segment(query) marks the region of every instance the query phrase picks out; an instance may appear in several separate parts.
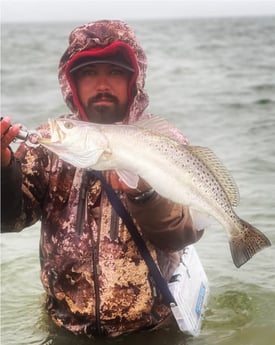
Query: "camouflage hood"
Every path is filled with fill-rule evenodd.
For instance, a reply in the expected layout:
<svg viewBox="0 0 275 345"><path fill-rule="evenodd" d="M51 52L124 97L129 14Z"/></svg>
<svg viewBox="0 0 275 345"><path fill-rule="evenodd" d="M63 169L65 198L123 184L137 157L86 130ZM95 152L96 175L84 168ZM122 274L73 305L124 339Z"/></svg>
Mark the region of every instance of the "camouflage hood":
<svg viewBox="0 0 275 345"><path fill-rule="evenodd" d="M145 54L136 39L135 35L128 25L123 22L115 20L102 20L86 24L73 30L69 37L69 46L61 58L59 66L59 81L64 100L73 113L77 113L82 119L86 120L88 119L79 105L74 85L70 79L68 71L73 61L80 56L85 56L90 50L94 51L104 49L116 44L127 48L135 70L133 77L130 83L135 92L130 102L128 115L124 122L129 123L135 122L143 113L148 104L148 97L144 90L147 63Z"/></svg>

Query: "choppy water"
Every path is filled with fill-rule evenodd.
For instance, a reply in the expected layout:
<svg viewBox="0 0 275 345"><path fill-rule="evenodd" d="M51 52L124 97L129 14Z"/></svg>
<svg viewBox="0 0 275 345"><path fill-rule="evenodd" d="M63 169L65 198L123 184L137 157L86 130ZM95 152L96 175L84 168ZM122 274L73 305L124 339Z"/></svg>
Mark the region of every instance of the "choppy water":
<svg viewBox="0 0 275 345"><path fill-rule="evenodd" d="M275 47L275 17L269 18L184 20L173 21L131 22L148 56L149 64L147 86L151 102L150 111L165 117L178 126L194 144L207 146L213 149L231 171L240 189L241 199L238 214L265 232L274 244L275 239ZM97 340L95 344L138 344L143 343L155 345L273 345L275 337L275 283L274 246L257 255L239 270L232 263L226 236L218 224L207 230L204 237L196 246L210 281L211 293L209 304L201 335L197 338L186 337L175 329L168 329L152 333L144 333L112 340ZM78 23L57 24L16 24L2 26L2 113L32 128L51 117L67 112L58 87L56 70L59 59L66 47L68 34ZM44 295L39 278L38 246L39 238L39 223L19 234L2 234L1 239L1 340L3 345L50 345L89 344L87 340L70 335L51 326L43 310Z"/></svg>

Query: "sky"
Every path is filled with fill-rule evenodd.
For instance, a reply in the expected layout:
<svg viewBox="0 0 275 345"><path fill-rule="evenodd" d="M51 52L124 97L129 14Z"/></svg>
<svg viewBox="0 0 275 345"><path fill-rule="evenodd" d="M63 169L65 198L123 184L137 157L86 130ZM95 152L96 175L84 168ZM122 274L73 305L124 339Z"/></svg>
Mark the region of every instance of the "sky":
<svg viewBox="0 0 275 345"><path fill-rule="evenodd" d="M177 0L94 0L0 0L1 8L1 22L8 22L51 21L77 21L82 20L83 22L101 19L117 19L126 20L168 18L191 17L215 17L238 16L275 15L275 0Z"/></svg>

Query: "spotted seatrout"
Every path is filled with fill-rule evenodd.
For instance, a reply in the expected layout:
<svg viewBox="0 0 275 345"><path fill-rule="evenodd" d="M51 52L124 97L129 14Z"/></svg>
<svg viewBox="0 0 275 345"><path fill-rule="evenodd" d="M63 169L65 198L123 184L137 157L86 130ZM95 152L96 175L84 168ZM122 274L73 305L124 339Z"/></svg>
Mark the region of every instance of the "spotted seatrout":
<svg viewBox="0 0 275 345"><path fill-rule="evenodd" d="M189 206L190 210L195 210L212 216L222 225L228 234L231 252L234 264L239 267L249 260L253 255L262 249L271 245L269 239L260 231L248 223L239 218L233 209L239 203L239 193L234 181L228 172L218 159L208 148L196 146L182 145L169 136L169 126L167 122L159 118L150 118L152 119L139 121L133 125L107 125L95 124L67 119L49 120L51 131L51 139L39 139L40 143L55 153L62 159L77 167L98 170L116 170L122 179L131 187L135 187L139 176L149 183L160 195L177 203Z"/></svg>

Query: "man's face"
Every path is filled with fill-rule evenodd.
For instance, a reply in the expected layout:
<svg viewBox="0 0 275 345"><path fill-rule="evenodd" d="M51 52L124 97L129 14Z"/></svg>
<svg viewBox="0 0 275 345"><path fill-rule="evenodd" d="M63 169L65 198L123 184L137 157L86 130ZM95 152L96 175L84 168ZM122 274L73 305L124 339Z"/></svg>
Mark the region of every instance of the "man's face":
<svg viewBox="0 0 275 345"><path fill-rule="evenodd" d="M128 86L131 74L123 68L111 64L101 63L86 66L76 71L74 77L79 99L85 111L88 118L91 122L98 123L109 124L121 121L125 118L128 105Z"/></svg>

